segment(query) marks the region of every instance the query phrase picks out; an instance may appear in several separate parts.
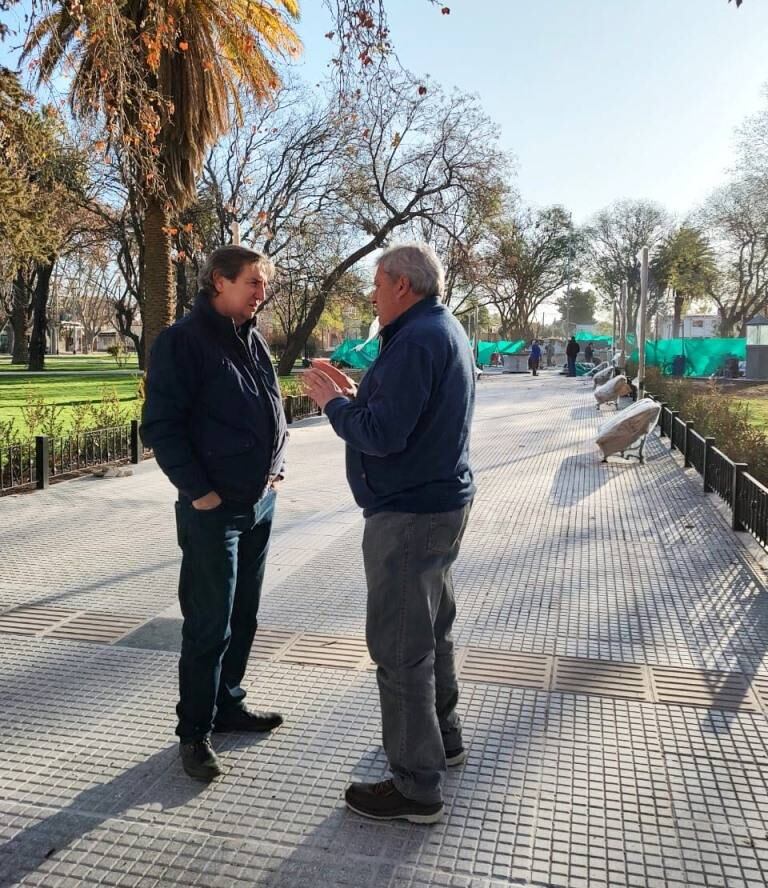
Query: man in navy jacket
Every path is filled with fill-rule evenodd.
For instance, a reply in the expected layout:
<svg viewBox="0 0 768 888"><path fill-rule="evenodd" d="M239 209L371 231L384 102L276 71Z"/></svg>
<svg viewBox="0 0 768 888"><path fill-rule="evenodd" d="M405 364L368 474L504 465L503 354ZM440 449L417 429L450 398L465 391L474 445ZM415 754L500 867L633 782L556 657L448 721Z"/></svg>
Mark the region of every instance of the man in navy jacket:
<svg viewBox="0 0 768 888"><path fill-rule="evenodd" d="M215 250L200 273L198 298L191 313L160 334L152 351L142 432L143 440L153 448L158 464L179 492L176 513L178 540L183 553L179 585L179 599L184 620L179 668L180 697L177 709L182 766L190 776L209 780L223 771L210 742L210 731L268 731L283 723L279 713L250 711L244 703L245 693L241 686L255 632L276 496L276 483L282 478L286 440L286 426L280 391L266 344L252 321L274 267L267 257L241 246L228 246Z"/></svg>
<svg viewBox="0 0 768 888"><path fill-rule="evenodd" d="M447 765L460 765L466 757L457 709L458 689L451 632L456 612L451 571L465 530L475 488L468 457L469 435L474 401L475 371L471 348L460 324L440 301L444 287L444 271L434 251L424 243L392 247L379 258L373 298L381 326L381 353L356 390L353 381L331 367L307 372L307 390L324 411L337 435L346 442L347 479L365 518L363 553L368 591L366 635L370 655L376 664L381 706L384 747L393 777L375 784L351 784L345 793L349 808L374 819L432 823L442 817L442 783Z"/></svg>

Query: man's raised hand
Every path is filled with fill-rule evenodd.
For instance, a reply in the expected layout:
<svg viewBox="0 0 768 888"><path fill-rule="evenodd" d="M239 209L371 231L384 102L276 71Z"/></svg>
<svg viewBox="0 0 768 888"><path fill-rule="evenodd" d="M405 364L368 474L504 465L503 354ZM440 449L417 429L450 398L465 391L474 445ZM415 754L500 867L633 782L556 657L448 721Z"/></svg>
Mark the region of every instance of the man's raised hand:
<svg viewBox="0 0 768 888"><path fill-rule="evenodd" d="M343 395L352 398L356 397L357 391L357 385L354 380L326 360L318 360L316 359L312 361L312 368L318 370L328 376L340 389Z"/></svg>

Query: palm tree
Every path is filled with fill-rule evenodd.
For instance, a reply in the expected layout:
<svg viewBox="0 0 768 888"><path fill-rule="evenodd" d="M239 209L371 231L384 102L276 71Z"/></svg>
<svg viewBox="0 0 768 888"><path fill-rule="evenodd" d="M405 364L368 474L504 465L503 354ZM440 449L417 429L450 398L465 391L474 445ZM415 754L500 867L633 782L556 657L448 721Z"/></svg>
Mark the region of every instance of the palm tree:
<svg viewBox="0 0 768 888"><path fill-rule="evenodd" d="M298 54L301 43L290 22L299 16L299 0L65 0L60 0L29 34L24 53L37 56L39 82L49 80L54 73L70 65L73 72L68 95L73 114L81 119L100 118L105 126L104 150L115 149L131 184L141 197L144 211L144 350L146 367L151 346L160 331L174 321L175 290L171 257L173 228L170 221L195 197L195 183L207 151L226 130L241 87L251 90L260 101L268 98L280 84L273 59Z"/></svg>
<svg viewBox="0 0 768 888"><path fill-rule="evenodd" d="M698 229L684 224L663 242L653 264L654 277L658 285L672 290L674 294L673 338L677 338L679 334L683 309L694 299L706 296L710 291L717 272L712 250L704 234Z"/></svg>

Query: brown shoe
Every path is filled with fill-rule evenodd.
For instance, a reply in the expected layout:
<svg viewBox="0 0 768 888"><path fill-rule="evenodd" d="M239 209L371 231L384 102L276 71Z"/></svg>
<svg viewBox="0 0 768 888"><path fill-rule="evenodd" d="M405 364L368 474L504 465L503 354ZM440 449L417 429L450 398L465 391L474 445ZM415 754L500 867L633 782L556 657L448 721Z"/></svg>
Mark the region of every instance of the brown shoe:
<svg viewBox="0 0 768 888"><path fill-rule="evenodd" d="M346 789L345 798L347 806L356 813L375 820L393 820L400 819L419 824L434 824L442 818L443 802L421 803L404 797L396 788L391 779L372 784L360 783L353 783Z"/></svg>

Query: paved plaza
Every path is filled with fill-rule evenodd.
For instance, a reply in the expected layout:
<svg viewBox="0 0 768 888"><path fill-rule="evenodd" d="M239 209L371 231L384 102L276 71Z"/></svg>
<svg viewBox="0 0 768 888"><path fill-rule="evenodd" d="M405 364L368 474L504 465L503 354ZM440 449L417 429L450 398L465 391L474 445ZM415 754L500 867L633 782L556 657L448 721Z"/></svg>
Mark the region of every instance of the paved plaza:
<svg viewBox="0 0 768 888"><path fill-rule="evenodd" d="M282 486L257 643L248 675L249 701L283 711L286 724L271 736L215 736L228 775L209 785L193 782L181 771L173 732L179 616L175 598L179 557L172 514L173 491L151 460L124 479L81 478L39 493L0 499L0 711L4 728L0 770L0 884L74 888L85 885L274 886L278 888L499 888L510 885L604 888L666 886L764 887L768 881L768 600L759 563L713 502L654 435L645 467L618 459L602 465L593 443L598 418L588 383L545 374L537 378L504 376L481 381L473 437L478 494L455 574L467 763L447 775L445 819L433 827L369 823L345 810L341 796L348 781L385 777L375 678L363 644L365 597L361 554L362 520L345 484L342 445L321 417L291 427L288 481Z"/></svg>

